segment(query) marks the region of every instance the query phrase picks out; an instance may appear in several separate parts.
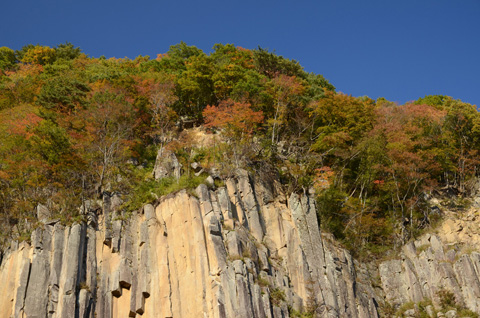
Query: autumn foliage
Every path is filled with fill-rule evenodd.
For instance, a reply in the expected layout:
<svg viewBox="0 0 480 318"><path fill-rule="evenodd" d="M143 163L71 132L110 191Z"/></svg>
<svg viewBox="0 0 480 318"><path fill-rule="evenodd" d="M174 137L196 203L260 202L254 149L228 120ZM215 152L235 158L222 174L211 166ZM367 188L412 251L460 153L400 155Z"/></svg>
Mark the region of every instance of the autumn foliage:
<svg viewBox="0 0 480 318"><path fill-rule="evenodd" d="M1 240L26 232L25 220L35 219L36 203L45 204L65 222L78 218L82 200L97 200L107 193L116 192L127 198L133 190L149 184L157 148L162 147L173 150L187 171L193 162L201 162L205 167L218 169L220 177L230 176L240 166L279 181L278 187L287 195L291 192L311 193L314 188L320 224L353 250L368 247L388 247L405 241L432 223L428 198L443 191L467 198L480 169L480 115L475 106L447 96L429 96L401 105L380 98L356 97L339 92L321 75L306 72L298 62L280 56L261 48L251 50L228 44L216 44L210 54L181 42L155 59L142 55L135 59L91 58L69 43L54 46L28 45L17 51L0 47L0 225ZM202 144L197 145L185 130L202 126L206 132Z"/></svg>
<svg viewBox="0 0 480 318"><path fill-rule="evenodd" d="M237 137L248 135L251 135L256 127L263 122L264 118L262 111L253 111L251 105L248 103L236 102L230 99L220 102L218 106L213 106L209 105L204 109L203 114L206 127L224 129L228 136Z"/></svg>

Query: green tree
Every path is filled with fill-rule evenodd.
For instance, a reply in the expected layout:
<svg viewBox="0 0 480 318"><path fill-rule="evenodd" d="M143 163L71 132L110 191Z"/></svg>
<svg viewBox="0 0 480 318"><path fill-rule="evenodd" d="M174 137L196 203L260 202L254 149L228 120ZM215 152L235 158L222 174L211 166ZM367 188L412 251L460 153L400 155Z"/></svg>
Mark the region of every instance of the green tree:
<svg viewBox="0 0 480 318"><path fill-rule="evenodd" d="M477 158L480 151L480 115L475 106L443 95L428 95L416 101L417 104L423 103L434 107L447 113L446 114L443 126L441 143L443 144L442 162L445 171L443 180L447 186L453 186L458 188L461 193L466 193L466 181L477 173L480 162Z"/></svg>
<svg viewBox="0 0 480 318"><path fill-rule="evenodd" d="M370 99L362 99L343 94L338 94L331 91L326 91L323 98L310 104L311 115L314 119L314 125L317 135L316 140L312 147L316 151L341 157L346 159L354 153L354 146L363 136L368 131L373 127L375 103Z"/></svg>
<svg viewBox="0 0 480 318"><path fill-rule="evenodd" d="M196 120L201 120L201 114L206 105L216 104L216 100L214 92L214 87L212 79L212 76L214 72L214 66L211 59L204 54L199 55L194 55L185 60L185 71L180 74L176 79L177 96L179 97L178 102L173 106L175 111L181 116L186 116Z"/></svg>
<svg viewBox="0 0 480 318"><path fill-rule="evenodd" d="M281 56L277 55L273 52L267 52L269 51L258 46L258 49L254 50L254 56L255 66L258 72L270 78L273 78L281 74L288 76L294 76L304 78L307 76L301 65L296 61L287 59Z"/></svg>
<svg viewBox="0 0 480 318"><path fill-rule="evenodd" d="M86 102L86 95L89 90L88 86L83 82L71 76L56 76L47 80L42 88L38 96L37 103L47 110L52 110L58 112L68 113L84 107Z"/></svg>
<svg viewBox="0 0 480 318"><path fill-rule="evenodd" d="M71 151L71 146L66 131L50 120L43 120L34 130L35 135L32 138L33 147L36 152L42 156L42 157L47 163L52 165L60 163L64 157Z"/></svg>
<svg viewBox="0 0 480 318"><path fill-rule="evenodd" d="M162 71L170 73L179 74L186 70L186 61L192 57L206 55L203 51L194 46L189 46L183 41L178 44L170 46L168 53L158 55L156 60L149 61L143 64L142 67L144 69L153 69L156 71Z"/></svg>
<svg viewBox="0 0 480 318"><path fill-rule="evenodd" d="M14 70L6 72L6 76L0 77L0 109L5 108L10 108L18 105L22 103L32 103L39 92L41 85L43 84L41 80L41 75L43 71L43 66L36 64L21 64Z"/></svg>
<svg viewBox="0 0 480 318"><path fill-rule="evenodd" d="M254 69L253 52L242 48L237 48L231 44L224 45L220 44L216 44L214 47L214 51L210 56L215 66L215 70L212 76L212 79L214 87L214 92L217 99L227 99L231 94L234 89L238 95L240 90L239 87L246 87L242 84L247 81L248 71Z"/></svg>
<svg viewBox="0 0 480 318"><path fill-rule="evenodd" d="M65 43L57 45L55 49L55 55L56 59L72 60L78 57L81 53L81 49L78 47L74 47L74 45L73 44L69 42L65 42Z"/></svg>
<svg viewBox="0 0 480 318"><path fill-rule="evenodd" d="M11 49L7 47L0 47L0 71L9 70L14 68L16 64L16 61L15 52Z"/></svg>

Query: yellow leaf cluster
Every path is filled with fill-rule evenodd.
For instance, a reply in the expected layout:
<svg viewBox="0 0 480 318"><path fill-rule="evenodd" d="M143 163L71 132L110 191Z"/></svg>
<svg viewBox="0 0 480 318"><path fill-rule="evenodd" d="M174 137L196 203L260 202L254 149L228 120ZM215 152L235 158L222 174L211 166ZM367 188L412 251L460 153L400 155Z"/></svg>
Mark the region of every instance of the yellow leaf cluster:
<svg viewBox="0 0 480 318"><path fill-rule="evenodd" d="M56 50L47 46L42 46L38 45L27 51L21 60L21 62L26 63L30 63L43 65L51 63L55 60Z"/></svg>

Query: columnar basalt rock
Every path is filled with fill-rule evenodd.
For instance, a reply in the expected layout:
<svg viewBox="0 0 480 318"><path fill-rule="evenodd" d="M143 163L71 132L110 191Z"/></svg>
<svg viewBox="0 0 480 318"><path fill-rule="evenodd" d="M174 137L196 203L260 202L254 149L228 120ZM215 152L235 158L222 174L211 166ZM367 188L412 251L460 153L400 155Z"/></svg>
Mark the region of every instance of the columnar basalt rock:
<svg viewBox="0 0 480 318"><path fill-rule="evenodd" d="M149 317L247 317L270 318L289 317L292 310L299 312L313 309L318 317L378 317L377 304L381 302L367 278L358 279L357 266L349 253L321 234L317 220L314 200L307 194L301 195L293 194L286 200L275 195L274 187L258 180L240 170L235 178L226 180L226 186L214 190L202 185L197 188L194 197L185 190L162 198L154 205L148 204L127 219L121 218L114 195L104 194L103 207L90 216L87 223L63 226L58 223L45 224L33 232L31 243L14 244L4 255L0 268L0 279L7 288L0 290L0 317ZM452 271L471 275L478 270L478 257L470 256L458 260ZM417 264L413 261L409 266L401 262L382 264L383 272L394 270L401 274L408 268L414 269ZM385 287L401 288L403 283L385 274L381 277ZM458 293L474 293L476 286L471 280L459 289ZM417 280L420 290L423 282L415 273ZM386 293L388 300L398 295ZM473 305L476 300L464 298ZM438 251L442 243L435 243Z"/></svg>
<svg viewBox="0 0 480 318"><path fill-rule="evenodd" d="M451 292L454 296L457 303L475 312L480 312L480 253L473 251L464 252L458 246L443 244L438 236L429 234L404 246L402 250L401 259L387 261L380 264L379 271L386 300L393 305L400 305L409 301L418 302L429 298L438 306L440 302L438 293L442 290Z"/></svg>

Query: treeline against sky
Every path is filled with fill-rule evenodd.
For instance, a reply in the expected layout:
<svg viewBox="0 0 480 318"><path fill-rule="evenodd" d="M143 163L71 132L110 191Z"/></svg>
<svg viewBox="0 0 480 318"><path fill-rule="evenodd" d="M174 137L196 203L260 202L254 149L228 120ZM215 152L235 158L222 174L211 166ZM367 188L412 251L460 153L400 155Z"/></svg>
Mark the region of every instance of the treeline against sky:
<svg viewBox="0 0 480 318"><path fill-rule="evenodd" d="M207 168L217 168L223 177L229 177L238 166L279 179L284 193L315 190L321 225L353 249L367 246L386 247L403 241L432 222L428 199L440 190L467 197L477 174L480 145L480 115L474 106L446 96L427 96L401 106L382 98L354 97L341 93L321 75L306 72L298 62L284 58L261 48L250 50L228 45L216 44L210 54L182 42L154 58L140 56L135 59L91 58L69 43L61 44L54 48L38 45L28 45L17 51L4 47L0 48L0 214L2 227L16 229L12 231L1 230L5 239L25 234L24 223L35 219L35 208L39 202L46 205L66 222L81 219L85 200L99 198L105 191L122 193L127 201L137 189L152 182L150 175L157 148L164 147L175 152L185 170L195 160ZM211 134L219 137L211 148L200 147L181 132L191 126L202 126Z"/></svg>

